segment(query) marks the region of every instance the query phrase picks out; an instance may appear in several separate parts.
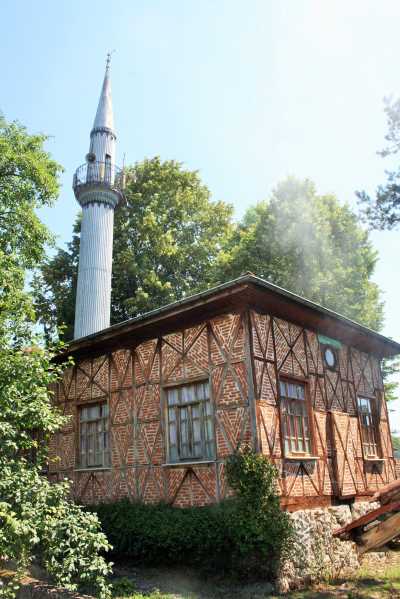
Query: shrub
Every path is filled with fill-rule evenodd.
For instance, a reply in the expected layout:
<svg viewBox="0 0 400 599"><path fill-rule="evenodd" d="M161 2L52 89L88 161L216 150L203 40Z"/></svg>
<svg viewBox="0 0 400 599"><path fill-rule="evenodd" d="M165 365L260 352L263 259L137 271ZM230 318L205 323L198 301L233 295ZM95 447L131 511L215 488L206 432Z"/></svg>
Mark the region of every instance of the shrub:
<svg viewBox="0 0 400 599"><path fill-rule="evenodd" d="M166 504L149 505L124 499L112 504L102 504L90 508L97 512L104 531L118 556L128 557L145 564L179 564L194 565L221 573L236 574L243 578L258 576L273 577L282 555L290 545L291 529L288 515L281 511L276 490L276 470L266 458L247 448L231 456L227 464L227 474L230 485L237 492L235 497L210 506L187 508L175 508Z"/></svg>
<svg viewBox="0 0 400 599"><path fill-rule="evenodd" d="M24 128L16 123L9 124L0 115L0 394L0 570L6 560L11 562L17 573L0 583L0 597L14 597L22 575L34 560L45 567L55 583L74 589L81 587L91 588L102 599L107 599L111 593L104 576L111 570L103 556L108 547L107 540L100 530L99 522L93 514L88 514L69 500L68 485L63 483L51 485L41 473L47 462L47 451L49 438L65 423L65 419L53 405L51 391L61 376L63 368L53 361L55 354L62 350L62 346L45 346L44 339L38 332L30 294L25 289L29 276L44 257L45 247L52 237L37 216L37 210L52 203L58 192L57 174L62 170L44 150L45 136L28 134Z"/></svg>
<svg viewBox="0 0 400 599"><path fill-rule="evenodd" d="M232 524L232 532L234 540L233 561L243 570L254 571L266 569L268 575L275 575L279 566L281 559L288 554L293 534L293 530L289 515L281 510L279 497L277 493L277 483L278 473L276 467L264 456L255 452L250 447L245 447L243 451L238 451L227 459L226 470L227 480L232 489L236 492L237 512L237 518Z"/></svg>

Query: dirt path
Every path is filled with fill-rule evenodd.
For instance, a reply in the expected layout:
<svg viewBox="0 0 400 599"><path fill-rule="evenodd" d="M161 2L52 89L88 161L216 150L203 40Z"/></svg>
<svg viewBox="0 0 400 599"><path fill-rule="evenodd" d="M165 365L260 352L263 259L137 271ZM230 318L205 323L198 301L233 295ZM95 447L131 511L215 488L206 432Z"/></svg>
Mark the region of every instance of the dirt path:
<svg viewBox="0 0 400 599"><path fill-rule="evenodd" d="M269 583L260 583L248 585L239 585L199 576L196 572L189 569L151 568L138 568L127 563L116 565L114 569L118 579L129 580L127 591L118 595L122 597L158 599L250 599L279 598L273 591ZM340 580L330 584L322 584L310 590L294 592L286 596L291 599L389 599L400 598L400 550L377 554L369 554L365 559L361 569L356 577L351 580Z"/></svg>

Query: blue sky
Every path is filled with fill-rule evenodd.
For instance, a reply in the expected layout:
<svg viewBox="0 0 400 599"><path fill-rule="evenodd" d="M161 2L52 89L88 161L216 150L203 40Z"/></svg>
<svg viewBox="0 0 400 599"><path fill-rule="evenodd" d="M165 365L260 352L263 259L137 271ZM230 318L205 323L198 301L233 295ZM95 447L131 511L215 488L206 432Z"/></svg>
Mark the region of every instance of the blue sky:
<svg viewBox="0 0 400 599"><path fill-rule="evenodd" d="M355 189L373 190L384 178L384 171L389 165L375 153L382 147L386 125L383 110L383 96L400 97L400 35L400 2L396 0L284 0L98 0L94 3L72 0L3 0L1 44L2 67L0 108L8 119L18 119L32 131L42 131L52 136L47 147L65 168L61 197L56 207L42 215L61 243L68 241L78 209L71 190L72 171L84 161L104 70L105 54L113 48L112 81L120 163L125 152L127 163L155 155L180 160L190 168L198 169L215 197L233 203L239 217L249 205L265 198L279 180L290 174L314 180L320 193L335 192L341 201L355 205ZM381 258L374 278L385 292L386 318L384 333L400 340L400 319L398 315L400 235L400 231L373 233L373 240ZM394 427L400 430L400 406L392 415Z"/></svg>

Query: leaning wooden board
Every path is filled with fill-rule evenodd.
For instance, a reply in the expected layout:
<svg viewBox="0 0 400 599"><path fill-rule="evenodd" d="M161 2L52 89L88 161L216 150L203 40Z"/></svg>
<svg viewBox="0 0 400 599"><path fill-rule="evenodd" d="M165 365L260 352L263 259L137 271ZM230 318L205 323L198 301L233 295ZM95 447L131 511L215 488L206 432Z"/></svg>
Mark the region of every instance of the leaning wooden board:
<svg viewBox="0 0 400 599"><path fill-rule="evenodd" d="M392 539L400 534L400 511L388 517L388 518L362 534L358 539L357 550L360 555L370 550L381 547Z"/></svg>
<svg viewBox="0 0 400 599"><path fill-rule="evenodd" d="M400 500L380 507L367 513L360 517L352 521L343 527L334 531L332 535L341 537L341 536L345 535L351 531L356 529L361 528L372 522L376 519L386 514L390 514L392 512L400 511Z"/></svg>

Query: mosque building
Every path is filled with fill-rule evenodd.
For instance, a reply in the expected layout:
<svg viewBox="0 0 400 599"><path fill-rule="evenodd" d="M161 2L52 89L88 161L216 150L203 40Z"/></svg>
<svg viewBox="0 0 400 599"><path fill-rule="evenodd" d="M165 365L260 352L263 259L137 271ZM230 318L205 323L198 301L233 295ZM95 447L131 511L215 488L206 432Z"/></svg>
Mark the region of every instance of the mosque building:
<svg viewBox="0 0 400 599"><path fill-rule="evenodd" d="M71 355L75 360L55 389L55 402L64 414L70 416L63 429L52 437L50 455L50 478L73 480L73 496L86 503L114 500L125 496L146 502L166 501L175 506L203 505L219 501L230 493L225 476L225 461L239 445L247 444L271 459L278 469L281 504L291 510L356 502L397 478L380 364L383 359L400 353L399 344L323 307L250 274L110 327L110 314L114 210L124 201L124 174L116 165L116 137L111 96L110 65L108 61L85 163L76 170L73 182L74 195L82 208L82 219L74 339L63 356Z"/></svg>

